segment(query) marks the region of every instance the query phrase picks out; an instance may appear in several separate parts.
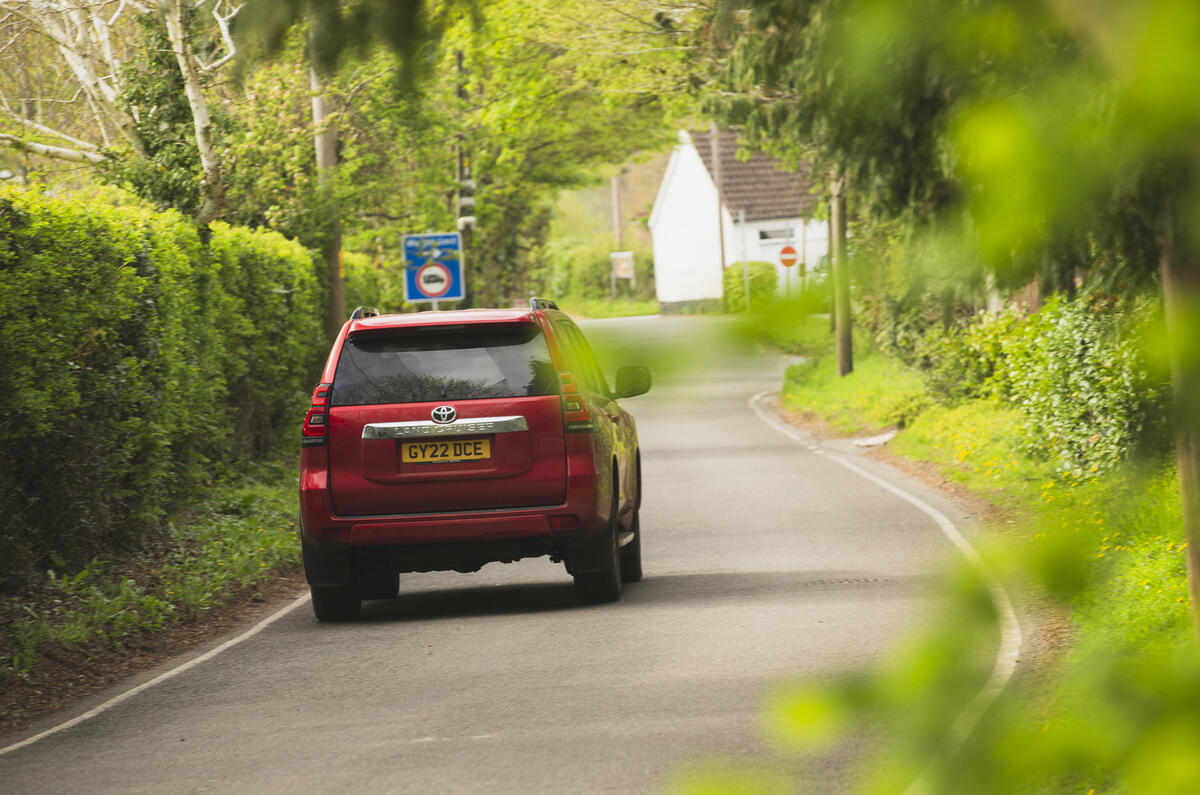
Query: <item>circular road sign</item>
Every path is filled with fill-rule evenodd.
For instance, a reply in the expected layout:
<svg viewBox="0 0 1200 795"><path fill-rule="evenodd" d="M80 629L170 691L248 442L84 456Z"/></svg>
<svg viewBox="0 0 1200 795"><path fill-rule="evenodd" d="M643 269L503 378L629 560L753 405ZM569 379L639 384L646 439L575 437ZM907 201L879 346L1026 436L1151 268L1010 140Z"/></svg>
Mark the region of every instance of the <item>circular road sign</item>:
<svg viewBox="0 0 1200 795"><path fill-rule="evenodd" d="M790 245L786 245L781 250L779 256L779 260L782 265L786 267L793 267L798 261L798 255L794 247Z"/></svg>
<svg viewBox="0 0 1200 795"><path fill-rule="evenodd" d="M452 275L448 267L437 262L430 262L419 269L416 278L417 284L421 291L427 298L436 299L448 293L452 284Z"/></svg>

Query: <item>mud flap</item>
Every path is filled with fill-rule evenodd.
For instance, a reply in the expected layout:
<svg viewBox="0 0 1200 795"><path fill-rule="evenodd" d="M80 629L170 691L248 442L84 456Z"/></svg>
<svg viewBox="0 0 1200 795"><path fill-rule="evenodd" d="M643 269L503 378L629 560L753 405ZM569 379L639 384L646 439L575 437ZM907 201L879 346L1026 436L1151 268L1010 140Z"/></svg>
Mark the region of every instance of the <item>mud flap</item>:
<svg viewBox="0 0 1200 795"><path fill-rule="evenodd" d="M566 543L565 548L564 563L568 573L572 575L583 573L604 571L611 563L611 541L608 532L602 532L596 536L582 536L569 539Z"/></svg>
<svg viewBox="0 0 1200 795"><path fill-rule="evenodd" d="M349 547L320 550L313 548L308 542L302 542L302 553L306 578L310 586L336 586L348 584L352 580L351 551Z"/></svg>

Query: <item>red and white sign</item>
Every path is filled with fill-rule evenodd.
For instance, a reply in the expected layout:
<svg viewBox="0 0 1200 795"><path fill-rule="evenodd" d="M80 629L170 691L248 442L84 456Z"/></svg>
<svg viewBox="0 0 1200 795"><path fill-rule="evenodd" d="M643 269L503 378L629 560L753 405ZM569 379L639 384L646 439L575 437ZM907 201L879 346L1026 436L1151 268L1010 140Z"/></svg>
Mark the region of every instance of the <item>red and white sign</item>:
<svg viewBox="0 0 1200 795"><path fill-rule="evenodd" d="M417 282L423 294L430 299L436 299L449 292L451 285L451 274L449 269L440 263L431 262L419 269L416 278Z"/></svg>
<svg viewBox="0 0 1200 795"><path fill-rule="evenodd" d="M786 267L792 267L798 262L799 258L797 253L794 247L790 245L785 245L780 251L779 256L779 260L782 265Z"/></svg>

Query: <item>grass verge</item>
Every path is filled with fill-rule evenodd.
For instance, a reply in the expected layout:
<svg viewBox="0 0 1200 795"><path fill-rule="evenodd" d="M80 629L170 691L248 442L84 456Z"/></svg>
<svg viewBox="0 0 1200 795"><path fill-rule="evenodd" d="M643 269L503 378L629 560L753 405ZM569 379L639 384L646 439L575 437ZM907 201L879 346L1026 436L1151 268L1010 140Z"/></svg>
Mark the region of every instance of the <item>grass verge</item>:
<svg viewBox="0 0 1200 795"><path fill-rule="evenodd" d="M562 310L576 316L595 319L649 315L658 314L659 308L658 300L640 300L623 296L612 300L587 298L576 296L567 296L557 302Z"/></svg>
<svg viewBox="0 0 1200 795"><path fill-rule="evenodd" d="M25 592L0 599L0 680L7 685L30 680L47 653L85 654L90 649L121 649L167 627L193 619L238 597L282 571L295 571L299 561L295 522L296 469L292 463L276 462L252 464L213 489L202 511L175 518L164 530L154 545L136 556L97 558L78 570L48 569L42 582L34 584Z"/></svg>

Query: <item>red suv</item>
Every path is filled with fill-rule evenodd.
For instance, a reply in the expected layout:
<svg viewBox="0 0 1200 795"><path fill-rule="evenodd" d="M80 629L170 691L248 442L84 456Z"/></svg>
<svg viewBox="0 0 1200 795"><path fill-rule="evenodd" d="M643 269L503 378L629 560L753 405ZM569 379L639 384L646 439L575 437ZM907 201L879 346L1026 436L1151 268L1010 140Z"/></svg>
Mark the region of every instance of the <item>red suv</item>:
<svg viewBox="0 0 1200 795"><path fill-rule="evenodd" d="M553 302L532 298L530 309L441 311L386 315L362 306L354 311L334 344L303 424L300 481L300 509L303 558L315 616L322 621L357 617L363 600L397 596L399 573L442 570L477 571L487 563L547 555L566 564L581 602L617 601L623 582L638 581L642 574L638 512L641 499L640 457L634 420L616 401L647 392L651 374L643 367L620 367L611 389L581 331Z"/></svg>

